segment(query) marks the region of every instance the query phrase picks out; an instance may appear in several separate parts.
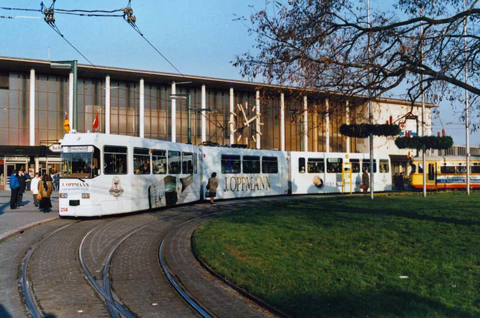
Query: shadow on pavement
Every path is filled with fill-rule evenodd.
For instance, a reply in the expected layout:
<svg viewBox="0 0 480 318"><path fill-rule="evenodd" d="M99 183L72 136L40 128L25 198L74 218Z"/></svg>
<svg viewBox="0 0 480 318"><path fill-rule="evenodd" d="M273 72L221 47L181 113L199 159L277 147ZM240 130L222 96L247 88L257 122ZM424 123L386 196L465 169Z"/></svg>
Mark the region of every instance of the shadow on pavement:
<svg viewBox="0 0 480 318"><path fill-rule="evenodd" d="M0 317L5 318L12 318L14 317L10 315L2 304L0 304Z"/></svg>

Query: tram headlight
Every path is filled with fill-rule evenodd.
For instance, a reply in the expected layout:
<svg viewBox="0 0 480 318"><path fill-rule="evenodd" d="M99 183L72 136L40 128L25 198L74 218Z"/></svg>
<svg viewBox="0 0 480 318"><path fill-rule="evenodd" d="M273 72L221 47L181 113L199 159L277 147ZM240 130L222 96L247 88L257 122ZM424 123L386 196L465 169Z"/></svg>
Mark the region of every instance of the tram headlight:
<svg viewBox="0 0 480 318"><path fill-rule="evenodd" d="M61 198L68 198L68 193L60 193L59 196Z"/></svg>
<svg viewBox="0 0 480 318"><path fill-rule="evenodd" d="M90 194L88 193L82 193L82 199L89 199L90 198Z"/></svg>

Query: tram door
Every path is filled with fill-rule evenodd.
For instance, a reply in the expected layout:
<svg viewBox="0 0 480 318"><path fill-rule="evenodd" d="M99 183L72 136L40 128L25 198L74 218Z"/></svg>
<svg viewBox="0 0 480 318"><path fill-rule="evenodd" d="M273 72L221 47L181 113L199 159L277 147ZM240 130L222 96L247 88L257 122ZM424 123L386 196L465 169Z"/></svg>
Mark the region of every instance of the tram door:
<svg viewBox="0 0 480 318"><path fill-rule="evenodd" d="M430 162L432 163L428 163L427 178L427 188L432 189L437 189L437 163L435 162Z"/></svg>

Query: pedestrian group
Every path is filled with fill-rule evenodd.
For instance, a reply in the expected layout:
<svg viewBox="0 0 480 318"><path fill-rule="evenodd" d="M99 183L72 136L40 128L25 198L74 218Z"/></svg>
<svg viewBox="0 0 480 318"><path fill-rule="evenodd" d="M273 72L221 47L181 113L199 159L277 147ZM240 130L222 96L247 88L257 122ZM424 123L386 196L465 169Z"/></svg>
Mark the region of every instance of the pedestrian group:
<svg viewBox="0 0 480 318"><path fill-rule="evenodd" d="M40 211L46 213L52 211L51 194L55 189L54 183L51 176L48 174L44 174L41 178L37 172L32 179L29 172L25 173L23 169L19 169L18 172L14 171L10 177L10 181L9 183L11 191L10 206L11 209L19 209L23 207L22 203L23 201L23 195L27 190L32 192L34 205L39 208ZM58 190L58 180L56 189Z"/></svg>

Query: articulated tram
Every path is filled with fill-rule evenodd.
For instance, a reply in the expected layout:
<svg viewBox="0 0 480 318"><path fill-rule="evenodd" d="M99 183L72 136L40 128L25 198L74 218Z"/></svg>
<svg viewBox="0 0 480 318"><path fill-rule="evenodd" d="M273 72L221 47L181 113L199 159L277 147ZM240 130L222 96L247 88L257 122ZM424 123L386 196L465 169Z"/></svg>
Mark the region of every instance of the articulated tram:
<svg viewBox="0 0 480 318"><path fill-rule="evenodd" d="M426 161L426 189L431 190L462 189L466 189L466 173L467 171L466 158L458 156L435 156L433 157L428 157ZM422 158L416 157L411 159L411 163L410 184L413 189L423 189L423 175ZM470 188L475 189L480 189L480 157L471 157L470 162Z"/></svg>
<svg viewBox="0 0 480 318"><path fill-rule="evenodd" d="M65 135L62 141L62 163L59 196L59 216L86 217L135 212L205 200L206 184L212 172L216 172L219 185L217 192L217 199L230 199L263 196L273 196L295 194L311 194L360 192L361 170L370 168L370 160L366 154L290 152L222 147L198 146L136 137L93 133L71 133ZM391 168L388 156L374 158L375 191L391 191Z"/></svg>

